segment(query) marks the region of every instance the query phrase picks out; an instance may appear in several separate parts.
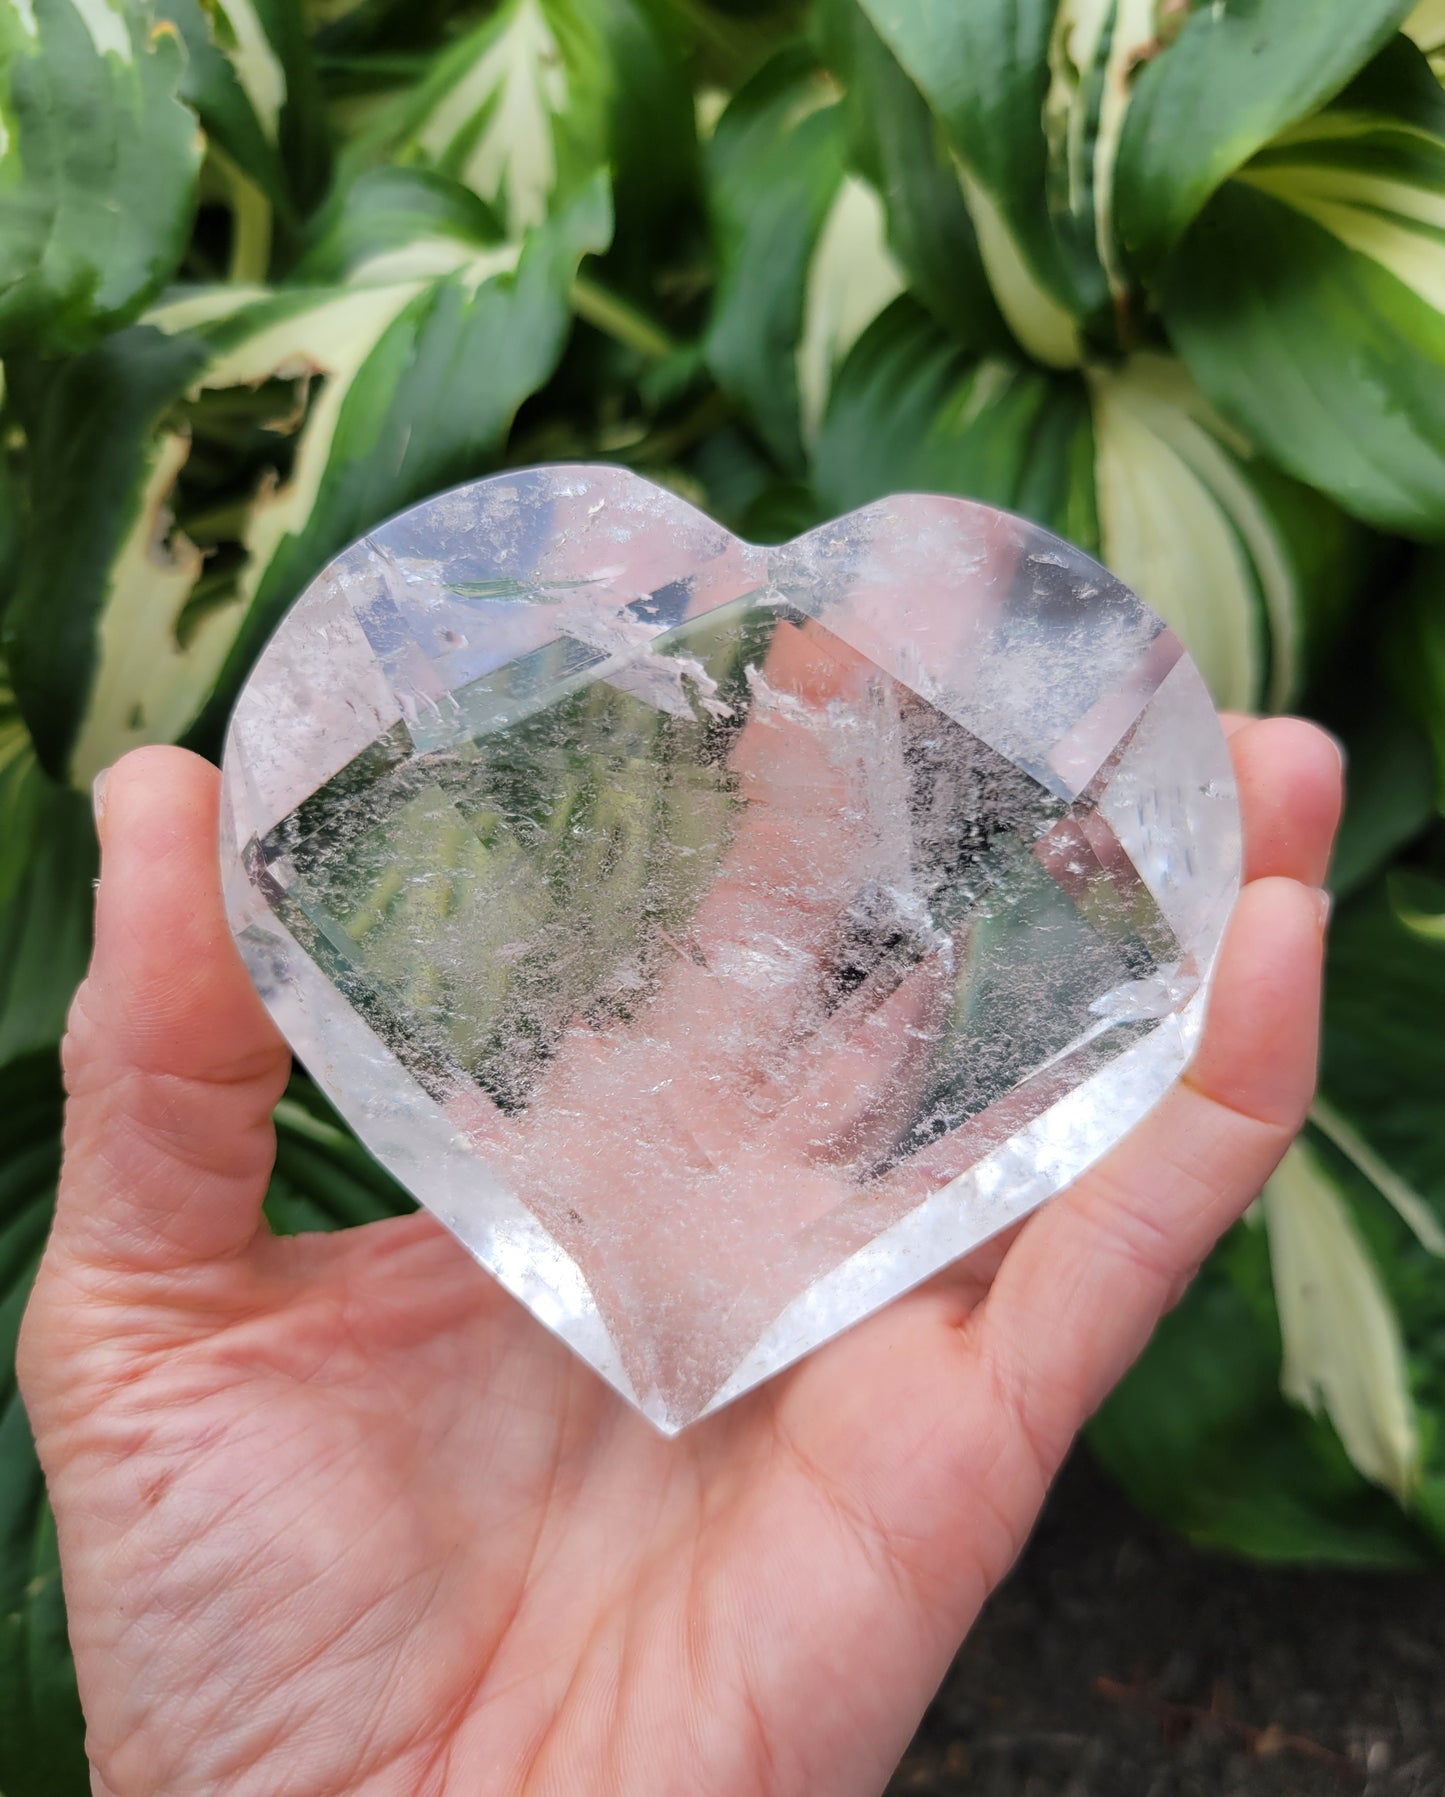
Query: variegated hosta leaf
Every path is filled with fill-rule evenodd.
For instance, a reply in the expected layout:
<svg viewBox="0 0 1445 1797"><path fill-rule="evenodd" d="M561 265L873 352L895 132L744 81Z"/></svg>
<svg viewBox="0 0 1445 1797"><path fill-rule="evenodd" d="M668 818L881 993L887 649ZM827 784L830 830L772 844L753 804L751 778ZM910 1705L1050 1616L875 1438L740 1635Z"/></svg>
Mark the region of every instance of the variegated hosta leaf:
<svg viewBox="0 0 1445 1797"><path fill-rule="evenodd" d="M825 516L846 511L893 492L911 490L958 493L1022 512L1096 553L1098 546L1088 397L1078 376L1053 376L1015 357L970 356L907 295L890 306L860 338L836 377L816 445L813 468L820 511Z"/></svg>
<svg viewBox="0 0 1445 1797"><path fill-rule="evenodd" d="M1438 1547L1387 1491L1360 1476L1330 1423L1289 1402L1280 1391L1281 1349L1266 1230L1251 1223L1258 1211L1226 1237L1175 1309L1162 1319L1143 1355L1088 1428L1091 1448L1139 1506L1195 1542L1266 1560L1316 1566L1335 1562L1384 1570L1427 1566Z"/></svg>
<svg viewBox="0 0 1445 1797"><path fill-rule="evenodd" d="M392 274L399 277L445 272L475 256L479 248L502 245L505 239L495 215L473 192L446 178L414 168L384 167L359 176L336 195L317 222L314 238L294 272L293 280L310 286L338 285L361 278L371 282Z"/></svg>
<svg viewBox="0 0 1445 1797"><path fill-rule="evenodd" d="M599 78L600 50L580 11L541 0L511 0L450 50L407 103L387 148L395 157L437 170L468 187L493 206L509 231L516 234L545 217L554 192L578 173L595 165L604 140L603 85ZM593 80L578 79L578 64L589 65Z"/></svg>
<svg viewBox="0 0 1445 1797"><path fill-rule="evenodd" d="M1204 402L1178 361L1149 352L1079 376L1044 373L1014 359L969 357L948 341L910 300L901 300L864 335L838 375L818 440L813 479L823 511L841 511L905 487L955 492L1020 510L1100 556L1181 634L1222 706L1282 705L1297 689L1309 642L1328 624L1352 565L1352 533L1332 506L1261 463L1248 444Z"/></svg>
<svg viewBox="0 0 1445 1797"><path fill-rule="evenodd" d="M327 557L376 521L425 494L480 472L497 456L517 406L550 376L570 327L568 295L580 255L605 248L610 219L600 179L519 246L424 234L354 261L344 286L206 290L167 301L145 323L34 385L36 506L15 615L12 667L48 765L80 784L131 745L181 736L202 711L202 729L218 732L234 686L280 612ZM56 633L51 594L66 592L65 631Z"/></svg>
<svg viewBox="0 0 1445 1797"><path fill-rule="evenodd" d="M1264 1556L1404 1564L1445 1548L1445 1439L1435 1422L1445 1404L1445 1145L1440 1126L1441 1092L1445 1090L1445 952L1415 935L1391 902L1391 881L1380 879L1340 905L1329 938L1322 1079L1325 1100L1312 1111L1312 1129L1283 1165L1258 1213L1268 1226L1232 1231L1105 1409L1092 1434L1095 1446L1140 1502L1200 1539ZM1281 1339L1287 1387L1310 1411L1280 1402Z"/></svg>
<svg viewBox="0 0 1445 1797"><path fill-rule="evenodd" d="M1330 99L1387 40L1410 10L1411 0L1213 0L1185 8L1155 0L1156 42L1137 46L1138 63L1115 148L1114 228L1127 255L1148 273L1156 269L1222 181L1279 132ZM1130 38L1136 40L1142 24L1134 0L1120 0L1113 12L1133 15ZM1092 13L1098 0L1075 0L1083 12Z"/></svg>
<svg viewBox="0 0 1445 1797"><path fill-rule="evenodd" d="M191 223L200 146L194 117L177 97L186 59L174 28L155 24L143 0L0 0L0 350L72 351L133 316L177 267Z"/></svg>
<svg viewBox="0 0 1445 1797"><path fill-rule="evenodd" d="M801 426L805 442L814 441L834 372L863 330L903 289L903 279L885 241L886 223L877 190L856 175L845 173L833 196L807 270L803 297L802 330L795 356Z"/></svg>
<svg viewBox="0 0 1445 1797"><path fill-rule="evenodd" d="M1049 47L1050 81L1043 119L1050 146L1054 193L1070 217L1093 222L1094 249L1116 300L1122 300L1128 286L1116 239L1113 214L1114 171L1133 77L1139 65L1160 49L1160 31L1182 21L1181 13L1164 11L1156 0L1059 0Z"/></svg>
<svg viewBox="0 0 1445 1797"><path fill-rule="evenodd" d="M844 116L835 85L801 46L782 51L737 95L719 120L708 147L709 183L722 271L704 349L721 385L742 402L772 451L793 473L802 470L804 448L816 432L834 370L868 323L902 290L904 282L885 240L886 223L876 189L845 168Z"/></svg>
<svg viewBox="0 0 1445 1797"><path fill-rule="evenodd" d="M946 330L975 351L1008 353L1014 345L993 298L952 154L943 133L922 95L885 45L856 0L821 0L817 12L824 64L842 86L847 164L879 192L886 212L886 239L911 292Z"/></svg>
<svg viewBox="0 0 1445 1797"><path fill-rule="evenodd" d="M308 39L290 0L157 0L158 12L178 30L187 50L181 95L195 109L207 136L209 184L231 207L235 216L231 261L234 278L263 279L268 269L273 215L288 234L322 194L329 174L330 154L321 95Z"/></svg>
<svg viewBox="0 0 1445 1797"><path fill-rule="evenodd" d="M1100 558L1177 630L1199 665L1217 702L1225 708L1281 707L1298 691L1310 639L1338 608L1351 563L1348 528L1327 501L1275 473L1204 401L1179 361L1143 352L1116 366L1089 371L1093 408Z"/></svg>
<svg viewBox="0 0 1445 1797"><path fill-rule="evenodd" d="M1346 1201L1312 1148L1300 1140L1289 1151L1262 1195L1283 1344L1281 1383L1285 1394L1314 1413L1328 1415L1354 1465L1366 1477L1407 1502L1419 1474L1420 1446L1409 1385L1406 1348L1401 1326L1372 1255Z"/></svg>
<svg viewBox="0 0 1445 1797"><path fill-rule="evenodd" d="M1369 1231L1376 1262L1403 1332L1416 1411L1421 1420L1421 1465L1412 1505L1445 1543L1445 1440L1435 1422L1445 1405L1445 1263L1438 1252L1445 1223L1445 1137L1440 1129L1441 1094L1445 1089L1445 951L1418 926L1445 898L1445 884L1422 875L1405 882L1397 873L1339 907L1331 930L1326 987L1321 1088L1334 1127L1325 1131L1344 1155L1335 1157L1335 1178L1350 1177L1356 1217ZM1371 1164L1373 1157L1430 1213L1422 1230L1421 1219ZM1362 1157L1350 1136L1367 1149Z"/></svg>
<svg viewBox="0 0 1445 1797"><path fill-rule="evenodd" d="M1278 463L1369 522L1428 537L1445 537L1445 96L1416 49L1398 38L1331 107L1286 131L1221 188L1170 260L1160 301L1173 339L1204 391Z"/></svg>
<svg viewBox="0 0 1445 1797"><path fill-rule="evenodd" d="M1435 1424L1445 1397L1445 1142L1439 1127L1441 1090L1445 1090L1445 953L1414 935L1391 901L1392 881L1381 879L1340 905L1330 936L1321 1089L1306 1138L1284 1163L1259 1211L1269 1228L1233 1231L1106 1409L1094 1443L1146 1504L1209 1541L1275 1557L1330 1557L1382 1563L1445 1544L1445 1441ZM1322 1418L1278 1404L1281 1336L1287 1390ZM1379 1507L1383 1489L1404 1505L1393 1529ZM1266 1233L1274 1267L1263 1263Z"/></svg>
<svg viewBox="0 0 1445 1797"><path fill-rule="evenodd" d="M384 158L438 172L471 189L494 210L508 235L519 235L607 165L612 169L623 206L645 212L673 203L693 178L695 158L692 112L686 79L642 0L504 0L504 4L444 53L424 80L382 112L356 143L351 159L358 165Z"/></svg>
<svg viewBox="0 0 1445 1797"><path fill-rule="evenodd" d="M1112 117L1101 122L1099 89L1123 79L1108 63L1116 9L1120 48L1138 34L1131 0L1093 6L1085 0L1065 0L1055 29L1055 8L1044 0L972 0L968 6L919 5L916 0L859 0L865 13L932 107L948 136L994 295L1019 344L1031 357L1054 367L1074 367L1084 358L1083 326L1107 334L1111 328L1108 286L1097 248L1099 220L1092 189L1093 170L1118 132Z"/></svg>

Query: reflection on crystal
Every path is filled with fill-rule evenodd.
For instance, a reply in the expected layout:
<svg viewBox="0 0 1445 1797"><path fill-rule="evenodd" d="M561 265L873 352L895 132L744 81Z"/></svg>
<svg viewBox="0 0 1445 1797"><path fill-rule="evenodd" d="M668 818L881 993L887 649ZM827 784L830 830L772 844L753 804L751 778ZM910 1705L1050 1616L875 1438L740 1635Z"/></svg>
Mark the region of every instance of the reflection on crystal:
<svg viewBox="0 0 1445 1797"><path fill-rule="evenodd" d="M421 506L341 556L294 608L258 664L238 706L225 759L227 902L254 977L300 1054L365 1140L506 1284L666 1430L728 1399L1021 1215L1090 1164L1156 1100L1186 1062L1238 869L1238 820L1228 760L1201 682L1159 621L1088 558L1018 520L958 501L907 497L870 507L776 552L742 546L674 497L615 469L553 469L500 477Z"/></svg>

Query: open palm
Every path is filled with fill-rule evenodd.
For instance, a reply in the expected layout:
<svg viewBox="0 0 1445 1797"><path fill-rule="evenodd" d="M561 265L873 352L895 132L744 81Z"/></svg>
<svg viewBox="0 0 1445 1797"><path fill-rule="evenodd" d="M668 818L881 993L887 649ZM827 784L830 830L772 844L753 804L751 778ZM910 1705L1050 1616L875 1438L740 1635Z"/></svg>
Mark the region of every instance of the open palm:
<svg viewBox="0 0 1445 1797"><path fill-rule="evenodd" d="M1224 949L1204 1044L1188 1078L1105 1162L1001 1245L926 1286L677 1441L665 1442L528 1317L425 1215L329 1237L271 1238L260 1219L273 1144L269 1118L289 1063L228 938L215 875L216 772L180 750L140 750L108 776L95 962L71 1018L66 1166L54 1230L21 1338L21 1378L54 1504L97 1793L630 1793L877 1793L977 1609L1017 1552L1069 1441L1206 1251L1263 1182L1298 1124L1312 1088L1323 910L1317 895L1340 797L1335 750L1308 725L1279 721L1240 727L1232 738L1246 815L1248 880Z"/></svg>

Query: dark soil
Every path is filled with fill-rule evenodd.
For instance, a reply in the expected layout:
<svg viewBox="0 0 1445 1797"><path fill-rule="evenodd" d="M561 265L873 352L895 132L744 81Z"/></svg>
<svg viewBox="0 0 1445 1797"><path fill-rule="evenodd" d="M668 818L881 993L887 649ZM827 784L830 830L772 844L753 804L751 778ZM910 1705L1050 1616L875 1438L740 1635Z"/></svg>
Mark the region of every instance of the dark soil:
<svg viewBox="0 0 1445 1797"><path fill-rule="evenodd" d="M1030 1546L963 1648L892 1783L887 1797L926 1793L965 1797L1445 1797L1445 1571L1416 1575L1266 1569L1194 1550L1142 1518L1080 1451L1065 1470Z"/></svg>

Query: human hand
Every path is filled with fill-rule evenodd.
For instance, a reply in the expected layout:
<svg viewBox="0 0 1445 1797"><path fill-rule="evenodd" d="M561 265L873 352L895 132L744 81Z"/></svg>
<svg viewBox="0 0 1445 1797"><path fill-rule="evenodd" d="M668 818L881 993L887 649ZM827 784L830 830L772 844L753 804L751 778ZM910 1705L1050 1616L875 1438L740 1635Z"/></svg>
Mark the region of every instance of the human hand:
<svg viewBox="0 0 1445 1797"><path fill-rule="evenodd" d="M1323 911L1318 895L1340 799L1336 751L1310 726L1279 720L1237 727L1232 742L1245 816L1247 878L1218 969L1204 1042L1187 1077L1103 1163L1015 1232L673 1442L664 1441L479 1271L436 1222L422 1214L335 1236L272 1239L259 1214L272 1154L270 1115L290 1064L230 942L217 890L215 770L178 750L139 750L107 782L96 952L67 1040L67 1156L55 1225L21 1337L20 1378L53 1498L96 1792L282 1794L878 1792L971 1620L1018 1550L1069 1442L1213 1242L1265 1180L1302 1118L1313 1086Z"/></svg>

